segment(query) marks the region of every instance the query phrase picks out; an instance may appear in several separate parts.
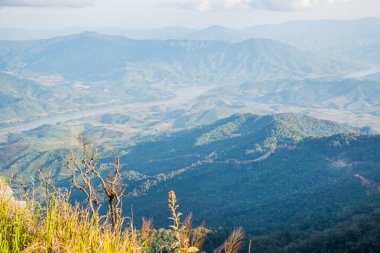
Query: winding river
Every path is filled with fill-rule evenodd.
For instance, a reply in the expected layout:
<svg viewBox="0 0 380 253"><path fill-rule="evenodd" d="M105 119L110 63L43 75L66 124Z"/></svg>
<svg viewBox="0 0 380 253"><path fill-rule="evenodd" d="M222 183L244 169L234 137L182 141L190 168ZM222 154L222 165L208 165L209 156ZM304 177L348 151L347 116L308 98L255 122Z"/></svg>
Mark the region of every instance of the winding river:
<svg viewBox="0 0 380 253"><path fill-rule="evenodd" d="M174 92L175 96L174 98L168 100L144 103L133 103L122 105L117 105L111 106L104 108L100 108L80 111L55 115L40 119L33 122L27 123L20 125L12 127L0 129L0 137L4 137L10 133L14 133L26 131L31 130L43 125L48 124L55 124L83 118L99 116L108 113L116 113L125 111L125 109L129 108L137 108L159 106L163 106L167 105L174 106L184 104L197 97L214 87L210 86L195 86L193 87L187 87L179 89Z"/></svg>

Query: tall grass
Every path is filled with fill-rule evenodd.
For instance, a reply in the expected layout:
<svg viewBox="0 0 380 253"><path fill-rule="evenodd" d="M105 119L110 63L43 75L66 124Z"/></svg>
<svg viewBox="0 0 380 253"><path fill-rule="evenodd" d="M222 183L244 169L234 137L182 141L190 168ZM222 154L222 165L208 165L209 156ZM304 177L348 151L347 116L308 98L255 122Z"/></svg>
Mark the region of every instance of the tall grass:
<svg viewBox="0 0 380 253"><path fill-rule="evenodd" d="M73 206L69 203L67 194L59 193L53 194L45 206L40 205L33 199L27 201L26 206L18 205L13 198L6 197L0 193L0 253L14 253L19 252L28 253L128 253L147 252L153 236L152 221L143 219L142 226L138 229L134 226L133 221L119 217L115 226L107 216L101 216L98 212L94 213L87 208L83 208L78 204ZM159 245L163 252L176 252L183 253L198 252L206 235L206 231L204 227L193 228L191 214L182 223L175 194L172 190L169 194L169 207L173 223L170 234L173 243L169 245ZM228 239L225 244L224 250L228 253L237 253L243 233Z"/></svg>
<svg viewBox="0 0 380 253"><path fill-rule="evenodd" d="M170 227L172 230L175 238L175 242L172 246L175 252L185 253L198 252L203 243L204 239L206 235L206 231L203 224L199 227L193 230L192 219L192 214L186 217L185 221L181 222L182 213L178 211L179 205L177 204L177 200L176 195L174 191L170 191L168 194L168 205L171 212L171 217L168 218L174 223Z"/></svg>
<svg viewBox="0 0 380 253"><path fill-rule="evenodd" d="M34 218L28 211L18 207L10 204L10 200L0 196L0 252L4 253L19 252L23 249L33 241L36 235L34 229L33 229L36 225Z"/></svg>
<svg viewBox="0 0 380 253"><path fill-rule="evenodd" d="M62 252L86 253L90 252L109 253L114 253L118 252L122 253L145 252L149 244L151 237L151 221L147 220L143 220L142 229L136 229L131 221L122 229L125 220L121 219L116 230L105 216L101 216L97 213L92 216L87 208L83 208L78 205L72 206L63 194L58 194L57 196L50 199L49 204L43 207L33 207L27 204L26 207L17 205L10 198L0 197L0 253L33 252L33 253Z"/></svg>

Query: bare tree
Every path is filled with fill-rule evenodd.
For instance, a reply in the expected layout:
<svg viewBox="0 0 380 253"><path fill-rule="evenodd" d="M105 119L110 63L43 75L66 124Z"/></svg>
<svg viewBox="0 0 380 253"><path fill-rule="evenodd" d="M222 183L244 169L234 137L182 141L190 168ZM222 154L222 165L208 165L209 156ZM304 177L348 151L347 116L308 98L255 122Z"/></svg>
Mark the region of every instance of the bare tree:
<svg viewBox="0 0 380 253"><path fill-rule="evenodd" d="M114 228L117 223L119 217L120 217L122 209L122 203L121 201L124 191L122 187L122 178L120 172L120 161L119 157L115 157L114 169L113 174L105 179L100 175L99 170L95 170L93 171L98 179L101 181L102 188L108 198L108 213L111 219L111 222Z"/></svg>
<svg viewBox="0 0 380 253"><path fill-rule="evenodd" d="M36 172L39 180L45 191L46 202L49 206L51 204L52 198L52 193L56 193L57 191L57 189L54 184L52 178L52 171L45 172L41 169L38 169Z"/></svg>
<svg viewBox="0 0 380 253"><path fill-rule="evenodd" d="M79 138L82 153L80 158L77 157L73 149L71 149L67 167L71 172L71 180L74 187L82 192L86 195L88 206L92 213L98 213L101 206L101 202L98 197L98 193L95 188L96 184L95 180L99 180L101 185L102 190L108 199L108 210L107 217L111 220L111 224L114 230L115 229L121 216L122 210L122 206L121 201L124 191L122 184L122 177L120 171L121 169L119 157L116 157L111 173L107 176L102 175L101 168L98 163L100 154L92 142L83 137Z"/></svg>

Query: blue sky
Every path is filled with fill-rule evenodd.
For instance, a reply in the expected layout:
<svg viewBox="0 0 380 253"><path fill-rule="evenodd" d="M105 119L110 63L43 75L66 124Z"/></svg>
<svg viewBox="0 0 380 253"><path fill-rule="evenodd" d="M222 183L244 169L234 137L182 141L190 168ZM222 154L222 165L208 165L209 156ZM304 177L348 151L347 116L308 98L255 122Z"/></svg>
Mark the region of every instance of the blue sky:
<svg viewBox="0 0 380 253"><path fill-rule="evenodd" d="M206 27L212 25L221 25L236 28L243 28L258 24L267 24L278 23L291 20L322 19L354 19L373 16L380 17L380 0L0 0L0 27L7 27L49 29L61 29L67 27L110 27L133 28L154 28L168 26L182 26L196 28Z"/></svg>

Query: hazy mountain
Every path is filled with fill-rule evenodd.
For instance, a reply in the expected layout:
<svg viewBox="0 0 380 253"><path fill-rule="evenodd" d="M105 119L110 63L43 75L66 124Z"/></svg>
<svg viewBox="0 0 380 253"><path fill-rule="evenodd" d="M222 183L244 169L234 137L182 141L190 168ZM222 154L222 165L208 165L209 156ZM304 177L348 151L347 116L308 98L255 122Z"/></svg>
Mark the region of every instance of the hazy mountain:
<svg viewBox="0 0 380 253"><path fill-rule="evenodd" d="M6 28L0 28L0 39L5 40L24 40L49 38L77 33L88 30L110 35L121 35L131 39L144 40L208 40L241 41L252 38L265 38L280 41L291 45L299 49L324 55L343 58L349 60L356 59L364 62L380 64L378 50L380 39L380 18L366 18L355 20L315 20L311 21L303 20L286 22L281 24L265 25L258 25L243 29L234 29L215 25L201 29L191 29L183 27L166 27L155 29L140 30L138 29L127 29L111 27L95 28L86 28L76 27L68 28L57 31L50 31Z"/></svg>
<svg viewBox="0 0 380 253"><path fill-rule="evenodd" d="M11 124L16 122L22 118L25 117L46 113L46 111L57 109L57 106L54 102L54 91L48 89L40 86L32 80L23 79L7 74L0 72L0 83L1 87L0 96L0 120ZM2 121L0 125L2 125Z"/></svg>
<svg viewBox="0 0 380 253"><path fill-rule="evenodd" d="M337 20L293 21L272 25L261 25L239 30L218 26L213 26L199 30L190 30L185 28L179 29L165 28L157 30L142 31L138 37L140 39L179 39L212 40L239 41L251 38L267 38L283 42L292 45L297 48L316 53L332 56L346 57L351 60L351 54L357 56L355 58L366 62L370 57L369 62L374 62L378 64L379 60L378 50L374 50L380 42L380 18L366 18L357 20ZM133 33L123 32L118 33L131 38L135 38Z"/></svg>
<svg viewBox="0 0 380 253"><path fill-rule="evenodd" d="M241 101L254 102L266 104L280 104L292 106L298 106L304 108L330 108L355 110L363 112L373 112L378 110L380 105L380 82L368 80L344 79L314 79L312 80L287 80L275 81L253 82L248 82L232 87L221 87L213 90L198 99L200 101L207 99L207 96L213 97L220 96L227 96L238 99Z"/></svg>
<svg viewBox="0 0 380 253"><path fill-rule="evenodd" d="M380 18L366 18L357 20L339 20L293 21L272 25L259 25L244 29L239 30L218 26L212 26L204 29L196 30L191 30L184 28L177 28L174 30L171 28L164 28L157 30L141 31L139 35L127 32L120 32L118 33L131 38L148 39L179 39L212 40L239 41L251 38L265 38L280 41L291 45L297 48L320 54L350 59L354 55L356 60L360 60L366 62L379 64L379 56L377 48L380 42Z"/></svg>
<svg viewBox="0 0 380 253"><path fill-rule="evenodd" d="M244 29L239 30L218 26L212 26L204 29L196 30L192 30L184 28L165 28L154 30L140 31L140 33L134 33L126 31L122 32L121 30L117 33L131 38L148 39L177 39L210 40L240 41L252 38L265 38L280 41L291 45L297 48L324 55L339 57L350 59L353 55L355 59L365 62L380 64L379 57L377 48L380 42L380 18L366 18L357 20L321 20L309 21L303 20L286 22L281 24L269 25L259 25Z"/></svg>
<svg viewBox="0 0 380 253"><path fill-rule="evenodd" d="M380 64L380 41L376 41L376 42L368 44L369 45L358 46L352 49L347 50L342 52L342 55L347 55L347 56L357 60L374 64Z"/></svg>
<svg viewBox="0 0 380 253"><path fill-rule="evenodd" d="M366 19L352 20L328 20L306 21L292 21L276 25L269 25L255 26L243 31L249 36L270 38L286 42L290 44L300 43L297 45L302 48L313 50L321 49L324 50L338 47L345 48L351 48L356 45L358 46L369 43L368 44L379 41L380 29L379 27L380 23L380 18L364 18Z"/></svg>
<svg viewBox="0 0 380 253"><path fill-rule="evenodd" d="M244 80L295 78L303 78L310 76L331 75L352 69L349 65L319 57L278 42L264 39L251 39L236 43L232 43L220 41L138 41L115 36L108 36L87 32L81 34L45 40L15 42L7 41L0 42L0 67L4 70L10 70L24 73L57 74L71 80L111 80L123 78L132 82L155 82L162 81L170 83L207 83L226 82L232 83Z"/></svg>
<svg viewBox="0 0 380 253"><path fill-rule="evenodd" d="M171 92L166 89L158 87L152 87L148 85L135 85L127 84L123 81L106 83L104 82L93 83L77 82L69 82L56 75L46 76L40 76L36 75L26 78L19 77L15 74L5 73L0 71L0 127L5 127L40 119L46 117L57 116L57 114L70 113L78 112L78 110L87 110L106 106L111 107L117 104L139 102L141 103L163 99L166 100L173 96Z"/></svg>
<svg viewBox="0 0 380 253"><path fill-rule="evenodd" d="M287 41L299 41L304 34L305 42L315 38L319 43L329 39L332 42L338 40L349 39L356 42L361 35L363 40L370 38L378 42L379 26L380 18L371 17L369 18L350 20L304 20L290 21L278 24L262 25L257 25L243 29L235 29L216 25L200 29L194 29L178 26L157 28L155 29L130 29L114 27L103 27L99 28L81 27L70 27L56 31L9 28L5 27L0 28L0 38L3 40L26 40L59 36L64 36L85 31L93 31L105 34L114 35L121 35L131 39L168 40L243 40L254 37L261 37Z"/></svg>
<svg viewBox="0 0 380 253"><path fill-rule="evenodd" d="M211 123L219 119L238 113L252 112L260 114L278 113L285 112L300 112L304 114L313 115L323 119L335 120L341 122L345 122L357 126L362 126L369 125L374 128L379 130L380 126L377 116L380 109L380 84L373 75L372 80L366 78L360 79L321 79L254 81L244 82L240 84L219 86L212 89L193 100L189 105L189 109L177 108L179 109L167 112L162 117L163 120L173 122L173 127L182 128L198 126Z"/></svg>

